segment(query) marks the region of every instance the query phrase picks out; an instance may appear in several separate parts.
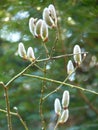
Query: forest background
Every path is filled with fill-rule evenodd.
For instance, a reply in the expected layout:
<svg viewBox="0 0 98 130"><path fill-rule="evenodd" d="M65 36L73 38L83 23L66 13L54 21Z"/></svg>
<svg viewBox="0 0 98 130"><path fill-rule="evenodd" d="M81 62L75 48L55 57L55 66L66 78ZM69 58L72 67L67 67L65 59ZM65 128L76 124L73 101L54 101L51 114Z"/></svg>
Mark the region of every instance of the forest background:
<svg viewBox="0 0 98 130"><path fill-rule="evenodd" d="M75 81L66 81L71 84L72 84L88 89L98 92L98 60L97 62L98 54L98 0L37 0L0 0L0 81L6 83L14 76L22 71L30 63L21 59L17 54L17 50L19 42L23 42L26 48L32 46L35 52L35 56L41 59L45 58L45 50L42 44L41 40L37 39L33 37L29 30L29 17L42 18L42 13L44 8L50 4L54 4L57 13L58 19L59 33L59 37L55 47L54 45L56 37L56 30L49 30L49 39L46 45L49 51L53 50L52 51L53 56L68 54L72 54L74 45L79 44L83 51L89 52L88 53L80 68L79 67L76 71ZM54 102L55 98L61 98L64 90L68 90L70 93L70 102L69 109L70 113L68 121L63 125L59 127L60 130L64 130L66 127L66 130L87 130L98 129L98 95L89 92L81 91L78 89L69 87L64 85L60 90L53 94L48 97L43 104L43 109L44 117L47 129L51 123L55 123ZM11 111L16 112L13 108L17 107L19 112L21 116L28 126L29 130L41 130L41 120L39 112L39 102L41 94L41 89L43 82L37 78L33 78L22 76L14 81L11 86L9 90L9 96ZM73 59L72 55L67 57L47 62L46 68L47 70L46 75L35 66L31 67L27 72L27 73L39 76L50 78L55 80L62 81L67 77L67 73L66 69L68 60ZM53 83L45 81L46 87L44 90L44 95L46 95L58 87L58 84ZM7 125L6 114L0 111L0 130L7 130ZM21 124L20 120L16 117L12 115L12 121L14 130L25 130ZM0 86L0 109L5 109L6 108L3 88ZM42 62L38 64L41 68L46 64Z"/></svg>

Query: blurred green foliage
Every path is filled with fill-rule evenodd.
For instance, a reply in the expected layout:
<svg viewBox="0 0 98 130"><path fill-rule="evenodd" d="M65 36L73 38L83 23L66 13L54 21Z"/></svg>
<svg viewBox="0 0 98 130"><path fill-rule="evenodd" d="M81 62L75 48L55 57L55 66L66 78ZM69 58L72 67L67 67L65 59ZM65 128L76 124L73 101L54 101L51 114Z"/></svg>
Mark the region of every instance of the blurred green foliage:
<svg viewBox="0 0 98 130"><path fill-rule="evenodd" d="M19 42L23 42L27 49L31 45L34 49L36 57L45 58L45 51L43 46L41 40L35 39L33 37L29 30L28 23L30 17L38 18L42 18L42 13L44 8L50 4L54 4L57 12L58 17L59 31L60 36L55 46L55 48L52 52L53 56L65 54L73 52L73 47L75 44L79 44L83 51L87 51L88 55L82 65L77 71L76 79L72 84L78 85L84 88L87 88L98 92L98 60L97 62L98 54L98 0L37 0L0 0L0 81L7 83L13 76L17 74L25 68L29 63L29 62L23 60L17 56L17 48ZM70 88L68 86L64 86L56 93L55 93L46 99L43 105L43 110L47 128L51 123L55 123L54 102L55 98L58 97L61 99L63 91L67 89L70 91L71 99L69 108L70 112L70 116L68 121L64 125L59 127L60 130L64 130L66 127L66 130L87 130L98 129L98 96L90 93L82 92L78 90ZM11 108L11 111L14 111L13 107L16 106L20 114L28 126L29 130L41 130L41 121L39 113L39 102L42 84L41 80L24 77L20 77L13 82L9 90L9 96ZM49 67L46 74L46 77L51 78L58 80L63 81L67 75L66 72L66 66L69 59L74 59L71 57L67 57L62 59L47 62L47 67ZM49 30L49 40L46 44L50 52L56 37L56 29L53 30ZM24 129L18 118L12 115L13 130L22 130ZM6 115L0 111L0 130L6 130L7 128ZM44 91L45 95L54 90L58 85L52 83L46 82L46 87L47 87ZM5 109L5 105L4 92L1 87L0 96L0 109ZM44 75L40 70L35 67L31 67L28 73L37 75L44 76ZM43 68L45 63L39 63L39 66ZM97 112L92 109L90 102L93 107L97 109Z"/></svg>

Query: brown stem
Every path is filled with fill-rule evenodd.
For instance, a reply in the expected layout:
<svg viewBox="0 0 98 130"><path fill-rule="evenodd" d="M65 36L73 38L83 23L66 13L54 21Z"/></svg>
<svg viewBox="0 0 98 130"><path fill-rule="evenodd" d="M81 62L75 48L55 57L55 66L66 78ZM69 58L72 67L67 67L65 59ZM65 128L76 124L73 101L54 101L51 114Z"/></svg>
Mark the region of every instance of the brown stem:
<svg viewBox="0 0 98 130"><path fill-rule="evenodd" d="M45 49L47 57L50 57L48 49L45 43L43 43L43 45Z"/></svg>
<svg viewBox="0 0 98 130"><path fill-rule="evenodd" d="M42 130L45 130L45 122L43 112L43 98L44 86L42 85L41 91L41 95L39 103L39 111L41 119L42 126Z"/></svg>
<svg viewBox="0 0 98 130"><path fill-rule="evenodd" d="M50 79L45 77L41 77L36 75L24 74L22 75L25 76L33 78L37 78L38 79L47 81L59 84L64 84L62 85L68 86L72 88L74 88L87 92L98 95L98 92L88 89L83 88L79 86L74 85L67 83L62 82L57 80ZM44 98L43 97L43 99L44 99Z"/></svg>
<svg viewBox="0 0 98 130"><path fill-rule="evenodd" d="M59 121L57 121L56 126L55 124L54 130L57 130L58 124L59 126Z"/></svg>
<svg viewBox="0 0 98 130"><path fill-rule="evenodd" d="M26 124L23 120L19 113L17 113L17 115L23 125L25 129L26 130L28 130L28 128Z"/></svg>
<svg viewBox="0 0 98 130"><path fill-rule="evenodd" d="M28 128L26 124L23 120L21 116L20 117L19 113L15 112L17 113L13 112L10 111L10 114L18 117L20 120L25 129L26 130L28 130ZM7 111L2 109L0 109L0 112L7 113Z"/></svg>
<svg viewBox="0 0 98 130"><path fill-rule="evenodd" d="M22 71L16 75L10 80L8 82L5 86L5 87L9 87L9 86L13 81L19 77L28 69L37 61L35 61L30 64L24 69Z"/></svg>
<svg viewBox="0 0 98 130"><path fill-rule="evenodd" d="M42 107L43 106L43 100L42 97L40 98L40 102L39 102L39 113L40 113L40 117L41 117L41 123L42 123L42 130L45 130L45 121L44 121L43 108ZM42 96L42 94L41 95ZM42 91L42 90L41 90ZM41 93L42 93L42 92Z"/></svg>
<svg viewBox="0 0 98 130"><path fill-rule="evenodd" d="M6 113L8 125L8 130L12 130L11 116L10 111L10 104L8 94L8 89L4 83L2 82L0 82L0 86L1 84L4 89L4 93L6 105L6 111L7 115Z"/></svg>
<svg viewBox="0 0 98 130"><path fill-rule="evenodd" d="M44 89L46 86L46 81L42 80L41 94L40 99L39 106L39 110L42 124L42 130L45 130L45 123L43 111L43 99ZM47 61L45 64L44 71L43 70L44 73L45 78L46 76L46 65Z"/></svg>
<svg viewBox="0 0 98 130"><path fill-rule="evenodd" d="M10 108L10 104L8 94L8 88L4 86L4 93L6 105L7 115L8 128L8 130L12 130L12 124L11 119Z"/></svg>
<svg viewBox="0 0 98 130"><path fill-rule="evenodd" d="M75 55L73 54L65 54L63 55L62 55L51 57L43 59L37 60L35 61L39 62L42 62L52 60L54 60L67 57ZM88 52L80 52L82 53L77 53L80 54L88 54Z"/></svg>

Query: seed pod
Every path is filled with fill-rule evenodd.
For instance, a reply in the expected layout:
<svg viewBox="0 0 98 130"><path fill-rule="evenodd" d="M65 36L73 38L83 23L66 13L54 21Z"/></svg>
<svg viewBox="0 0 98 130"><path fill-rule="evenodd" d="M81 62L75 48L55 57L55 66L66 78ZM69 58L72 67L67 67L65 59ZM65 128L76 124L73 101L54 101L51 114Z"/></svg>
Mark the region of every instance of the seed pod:
<svg viewBox="0 0 98 130"><path fill-rule="evenodd" d="M56 12L55 8L53 4L50 4L48 8L50 12L50 15L52 19L54 22L54 27L57 27L57 19Z"/></svg>
<svg viewBox="0 0 98 130"><path fill-rule="evenodd" d="M40 33L42 39L45 43L48 39L48 28L44 20L43 20Z"/></svg>
<svg viewBox="0 0 98 130"><path fill-rule="evenodd" d="M26 53L26 51L23 43L21 41L18 46L18 52L19 56L25 59L27 58Z"/></svg>
<svg viewBox="0 0 98 130"><path fill-rule="evenodd" d="M63 92L62 101L62 105L63 109L69 108L68 107L70 98L69 93L69 91L65 91Z"/></svg>
<svg viewBox="0 0 98 130"><path fill-rule="evenodd" d="M35 59L34 52L32 47L29 47L27 51L27 57L30 61L34 61Z"/></svg>
<svg viewBox="0 0 98 130"><path fill-rule="evenodd" d="M50 15L49 9L47 8L46 7L43 11L43 20L45 21L49 28L52 28L54 26L54 22Z"/></svg>
<svg viewBox="0 0 98 130"><path fill-rule="evenodd" d="M59 120L59 123L63 124L64 123L68 120L69 114L69 110L67 109L63 111L61 116Z"/></svg>
<svg viewBox="0 0 98 130"><path fill-rule="evenodd" d="M67 74L69 75L74 71L74 67L72 62L73 61L69 60L67 66Z"/></svg>
<svg viewBox="0 0 98 130"><path fill-rule="evenodd" d="M60 116L61 114L61 107L60 100L57 98L56 97L54 104L54 109L56 114Z"/></svg>
<svg viewBox="0 0 98 130"><path fill-rule="evenodd" d="M43 21L42 19L39 19L36 24L34 31L36 37L39 38L41 37L41 28Z"/></svg>
<svg viewBox="0 0 98 130"><path fill-rule="evenodd" d="M82 60L81 51L80 46L79 45L75 45L73 50L74 58L75 63L76 63L80 64Z"/></svg>
<svg viewBox="0 0 98 130"><path fill-rule="evenodd" d="M35 38L35 28L37 20L37 18L34 19L33 17L29 19L29 27L30 31L33 35Z"/></svg>

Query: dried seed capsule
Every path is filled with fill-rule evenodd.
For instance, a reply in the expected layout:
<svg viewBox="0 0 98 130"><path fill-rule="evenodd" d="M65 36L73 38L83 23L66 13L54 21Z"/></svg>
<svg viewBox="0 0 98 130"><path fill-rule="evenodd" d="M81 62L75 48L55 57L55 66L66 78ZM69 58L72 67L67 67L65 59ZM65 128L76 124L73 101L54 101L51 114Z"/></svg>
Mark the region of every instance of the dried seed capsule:
<svg viewBox="0 0 98 130"><path fill-rule="evenodd" d="M73 64L71 60L69 60L67 66L67 74L69 75L68 79L71 81L75 80L75 74L74 69L75 71Z"/></svg>
<svg viewBox="0 0 98 130"><path fill-rule="evenodd" d="M73 64L71 60L69 60L67 66L67 74L71 74L74 70L74 68Z"/></svg>
<svg viewBox="0 0 98 130"><path fill-rule="evenodd" d="M29 27L30 31L33 35L35 38L35 30L34 32L37 20L37 18L34 19L33 17L29 19Z"/></svg>
<svg viewBox="0 0 98 130"><path fill-rule="evenodd" d="M57 19L56 12L55 8L53 4L50 4L48 8L50 12L50 15L52 19L54 22L54 27L57 27Z"/></svg>
<svg viewBox="0 0 98 130"><path fill-rule="evenodd" d="M59 120L59 123L64 123L68 120L69 114L69 110L67 109L63 111L61 116Z"/></svg>
<svg viewBox="0 0 98 130"><path fill-rule="evenodd" d="M70 98L69 93L69 91L65 91L63 92L62 101L62 105L63 109L66 109L68 107Z"/></svg>
<svg viewBox="0 0 98 130"><path fill-rule="evenodd" d="M74 58L75 63L76 63L80 64L82 61L81 50L79 45L75 45L73 50Z"/></svg>
<svg viewBox="0 0 98 130"><path fill-rule="evenodd" d="M43 11L43 20L45 21L49 28L52 28L54 26L54 22L50 15L49 9L47 8L46 7Z"/></svg>
<svg viewBox="0 0 98 130"><path fill-rule="evenodd" d="M48 27L45 22L44 20L43 20L40 33L42 39L45 43L48 39Z"/></svg>
<svg viewBox="0 0 98 130"><path fill-rule="evenodd" d="M26 51L23 43L21 43L23 42L19 43L18 48L18 52L19 56L25 59L27 58L26 53Z"/></svg>
<svg viewBox="0 0 98 130"><path fill-rule="evenodd" d="M60 116L61 114L61 107L60 100L57 98L56 97L54 104L54 109L56 114Z"/></svg>
<svg viewBox="0 0 98 130"><path fill-rule="evenodd" d="M35 60L34 52L32 47L29 47L27 51L27 58L31 61Z"/></svg>
<svg viewBox="0 0 98 130"><path fill-rule="evenodd" d="M41 37L41 28L43 21L42 19L39 19L36 24L34 31L36 37L39 38Z"/></svg>

